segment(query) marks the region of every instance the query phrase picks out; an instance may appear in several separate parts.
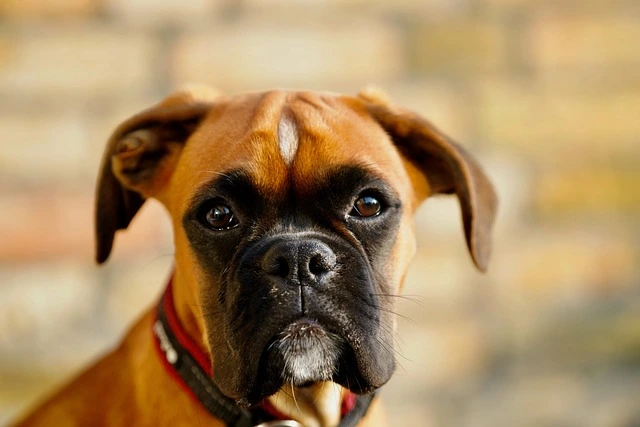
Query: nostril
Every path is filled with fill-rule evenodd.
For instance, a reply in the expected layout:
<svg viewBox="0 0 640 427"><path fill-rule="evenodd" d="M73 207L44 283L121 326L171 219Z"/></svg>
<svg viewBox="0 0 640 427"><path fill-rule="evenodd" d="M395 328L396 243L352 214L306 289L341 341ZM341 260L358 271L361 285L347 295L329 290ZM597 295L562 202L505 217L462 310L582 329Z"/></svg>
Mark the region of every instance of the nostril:
<svg viewBox="0 0 640 427"><path fill-rule="evenodd" d="M278 257L275 261L274 269L273 270L272 274L277 275L281 277L287 277L289 274L289 264L285 258L283 257Z"/></svg>
<svg viewBox="0 0 640 427"><path fill-rule="evenodd" d="M290 269L289 264L286 259L282 256L278 256L271 259L263 265L263 270L268 274L277 276L285 278L289 275Z"/></svg>
<svg viewBox="0 0 640 427"><path fill-rule="evenodd" d="M317 276L322 274L328 271L328 267L325 262L324 263L320 255L317 255L312 257L309 263L309 270L312 275Z"/></svg>
<svg viewBox="0 0 640 427"><path fill-rule="evenodd" d="M315 254L310 257L308 264L308 270L311 275L316 276L320 276L324 274L329 272L335 268L336 258L333 252L328 251L324 251Z"/></svg>

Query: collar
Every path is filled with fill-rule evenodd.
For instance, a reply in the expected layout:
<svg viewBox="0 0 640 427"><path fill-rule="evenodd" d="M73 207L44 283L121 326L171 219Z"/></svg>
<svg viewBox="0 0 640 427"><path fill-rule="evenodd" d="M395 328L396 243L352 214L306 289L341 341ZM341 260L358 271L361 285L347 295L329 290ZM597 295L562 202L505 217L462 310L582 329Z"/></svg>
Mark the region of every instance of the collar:
<svg viewBox="0 0 640 427"><path fill-rule="evenodd" d="M275 409L266 399L261 403L248 409L242 408L221 392L212 380L212 369L208 355L182 328L173 304L171 279L156 309L156 318L153 324L154 343L163 365L169 374L192 399L200 404L213 416L223 421L230 427L302 426L301 424L289 420ZM338 427L354 427L366 413L375 394L360 396L350 393L342 404L342 419Z"/></svg>

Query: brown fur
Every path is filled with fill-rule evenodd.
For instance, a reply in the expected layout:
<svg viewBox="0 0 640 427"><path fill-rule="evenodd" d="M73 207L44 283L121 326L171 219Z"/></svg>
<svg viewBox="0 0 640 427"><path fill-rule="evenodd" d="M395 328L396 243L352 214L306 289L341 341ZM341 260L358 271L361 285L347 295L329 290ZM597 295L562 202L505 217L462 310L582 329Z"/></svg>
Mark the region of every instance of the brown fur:
<svg viewBox="0 0 640 427"><path fill-rule="evenodd" d="M173 221L175 249L174 302L180 320L190 336L207 346L198 284L201 273L181 224L181 219L195 191L216 174L241 167L251 169L253 181L268 192L281 193L292 181L302 193L323 178L323 170L332 165L359 163L367 165L395 187L405 208L391 257L392 281L400 287L415 249L412 216L418 205L432 192L455 193L460 197L469 248L478 266L485 269L490 247L489 234L495 214L496 199L490 184L472 159L428 124L411 113L396 109L376 94L366 93L356 98L311 93L273 92L225 98L205 88L195 88L174 94L156 106L129 119L117 129L108 144L98 191L98 261L103 262L109 254L115 232L125 228L146 197L155 197L165 206ZM166 372L153 348L151 325L153 315L150 311L137 322L119 347L70 383L17 424L21 426L122 425L151 426L222 425L189 398ZM289 169L277 149L277 123L285 103L287 112L297 122L301 140L293 167ZM130 173L137 165L140 150L152 150L161 138L172 139L161 147L168 151L149 175ZM377 398L360 426L381 426L387 424ZM178 123L183 127L158 130L158 124ZM323 418L311 415L313 407L306 415L291 413L292 418ZM304 140L323 141L313 149ZM188 145L179 139L185 132ZM279 407L287 413L286 403L282 402Z"/></svg>

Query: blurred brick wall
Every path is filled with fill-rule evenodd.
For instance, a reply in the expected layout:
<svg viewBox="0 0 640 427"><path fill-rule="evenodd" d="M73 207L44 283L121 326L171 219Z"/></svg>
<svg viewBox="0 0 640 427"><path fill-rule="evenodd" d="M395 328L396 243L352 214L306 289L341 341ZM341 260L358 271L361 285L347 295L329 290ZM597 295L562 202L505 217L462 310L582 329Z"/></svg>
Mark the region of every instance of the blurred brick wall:
<svg viewBox="0 0 640 427"><path fill-rule="evenodd" d="M0 15L0 424L116 343L128 324L158 296L172 263L170 225L157 204L149 203L128 231L118 237L113 258L101 269L92 264L92 191L100 154L110 130L127 117L185 82L208 83L229 92L279 87L301 87L354 92L371 82L386 89L396 101L422 113L477 154L496 183L502 202L493 261L488 275L476 274L465 251L455 199L430 199L418 214L419 251L397 310L411 320L400 319L399 360L402 366L383 394L394 425L446 426L521 426L632 427L640 424L640 3L634 0L466 0L302 2L282 0L211 1L127 0L1 0Z"/></svg>

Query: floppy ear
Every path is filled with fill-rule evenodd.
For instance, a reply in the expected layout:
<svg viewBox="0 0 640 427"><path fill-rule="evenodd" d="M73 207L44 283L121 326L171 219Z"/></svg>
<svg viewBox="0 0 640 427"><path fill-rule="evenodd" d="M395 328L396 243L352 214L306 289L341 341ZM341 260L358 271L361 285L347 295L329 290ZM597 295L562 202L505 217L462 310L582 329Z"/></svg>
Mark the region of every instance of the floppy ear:
<svg viewBox="0 0 640 427"><path fill-rule="evenodd" d="M480 271L486 271L490 256L492 245L491 233L497 211L498 201L493 186L476 160L459 145L443 134L426 120L413 112L389 106L378 94L361 93L360 97L364 100L367 111L388 133L400 151L426 175L432 193L456 193L460 205L467 246L475 264Z"/></svg>
<svg viewBox="0 0 640 427"><path fill-rule="evenodd" d="M171 95L158 104L130 118L115 129L108 142L103 157L97 184L96 195L95 227L96 237L96 261L102 264L108 257L111 251L116 231L126 228L147 197L153 196L168 182L183 145L209 110L218 95L214 90L203 87L192 87Z"/></svg>

